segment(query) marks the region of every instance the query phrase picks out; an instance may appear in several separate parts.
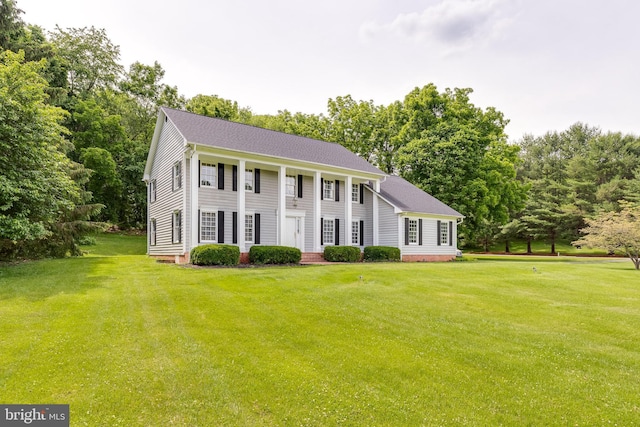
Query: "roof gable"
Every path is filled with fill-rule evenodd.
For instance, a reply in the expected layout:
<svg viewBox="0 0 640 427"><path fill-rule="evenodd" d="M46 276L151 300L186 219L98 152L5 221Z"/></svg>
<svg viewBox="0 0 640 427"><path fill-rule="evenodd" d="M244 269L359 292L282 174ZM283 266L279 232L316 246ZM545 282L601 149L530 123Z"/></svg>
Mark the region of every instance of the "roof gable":
<svg viewBox="0 0 640 427"><path fill-rule="evenodd" d="M338 144L298 136L205 116L179 110L163 107L162 111L181 133L187 142L230 150L331 166L383 176L383 172L365 160Z"/></svg>
<svg viewBox="0 0 640 427"><path fill-rule="evenodd" d="M386 200L394 206L404 212L431 214L458 217L462 219L463 215L424 191L399 176L387 176L385 180L381 181L379 194Z"/></svg>

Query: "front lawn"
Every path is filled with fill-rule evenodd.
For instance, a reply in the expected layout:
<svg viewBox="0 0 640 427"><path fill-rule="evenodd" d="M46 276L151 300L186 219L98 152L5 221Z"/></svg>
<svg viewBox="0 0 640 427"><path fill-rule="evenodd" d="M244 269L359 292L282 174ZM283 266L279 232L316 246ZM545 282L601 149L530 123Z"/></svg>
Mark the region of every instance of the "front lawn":
<svg viewBox="0 0 640 427"><path fill-rule="evenodd" d="M157 263L132 248L144 248L144 237L114 236L99 240L88 257L34 262L0 268L0 400L4 403L70 403L72 426L167 426L342 425L367 426L462 425L634 425L640 420L640 292L638 274L628 260L572 262L500 261L406 264L364 264L297 267L231 268L195 268ZM128 253L118 254L119 241Z"/></svg>

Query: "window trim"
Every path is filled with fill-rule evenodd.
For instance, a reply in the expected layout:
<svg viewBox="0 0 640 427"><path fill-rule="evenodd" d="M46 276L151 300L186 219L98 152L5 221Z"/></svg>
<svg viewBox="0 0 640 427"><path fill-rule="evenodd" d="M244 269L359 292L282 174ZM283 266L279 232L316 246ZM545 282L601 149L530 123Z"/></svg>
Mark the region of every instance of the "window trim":
<svg viewBox="0 0 640 427"><path fill-rule="evenodd" d="M285 193L286 197L293 197L293 198L297 197L297 177L294 175L286 175L285 180ZM292 188L293 190L291 194L289 194L289 189ZM290 178L294 184L290 184L289 182Z"/></svg>
<svg viewBox="0 0 640 427"><path fill-rule="evenodd" d="M416 218L409 218L408 221L408 244L411 245L418 245L419 243L419 220ZM412 232L412 225L415 225L415 228ZM414 234L414 239L416 240L412 240L412 234Z"/></svg>
<svg viewBox="0 0 640 427"><path fill-rule="evenodd" d="M200 187L204 187L217 188L217 165L213 163L205 162L200 162L200 169L199 174L200 172L199 183ZM207 174L203 173L204 167L209 168L211 173Z"/></svg>
<svg viewBox="0 0 640 427"><path fill-rule="evenodd" d="M245 192L254 192L255 188L255 173L254 169L250 168L245 168ZM250 178L248 179L247 173L248 175L250 172Z"/></svg>
<svg viewBox="0 0 640 427"><path fill-rule="evenodd" d="M333 180L327 180L325 179L323 183L323 200L330 201L334 201L335 199L335 181ZM330 191L330 198L328 195L327 191Z"/></svg>
<svg viewBox="0 0 640 427"><path fill-rule="evenodd" d="M360 246L361 237L360 232L360 218L357 218L353 217L351 223L351 246ZM354 243L354 236L356 237L356 241ZM354 225L355 227L355 235L354 232Z"/></svg>
<svg viewBox="0 0 640 427"><path fill-rule="evenodd" d="M323 246L331 245L335 245L335 218L331 217L324 217L322 221L322 238ZM329 241L325 238L328 236L324 233L329 231L325 229L326 224L330 224L331 231L330 232L331 236L331 240Z"/></svg>
<svg viewBox="0 0 640 427"><path fill-rule="evenodd" d="M440 225L438 232L439 233L439 237L440 245L445 246L449 245L449 222L447 221L439 221L439 225Z"/></svg>
<svg viewBox="0 0 640 427"><path fill-rule="evenodd" d="M157 222L155 218L151 218L150 220L149 231L149 237L150 241L149 242L150 246L156 246L157 244Z"/></svg>
<svg viewBox="0 0 640 427"><path fill-rule="evenodd" d="M352 182L351 198L351 202L354 203L360 203L360 184L353 184ZM355 200L354 198L355 195Z"/></svg>
<svg viewBox="0 0 640 427"><path fill-rule="evenodd" d="M182 210L174 210L172 213L172 244L178 244L182 243Z"/></svg>
<svg viewBox="0 0 640 427"><path fill-rule="evenodd" d="M198 221L199 221L199 232L198 234L200 243L217 243L218 239L218 222L219 218L218 215L218 211L214 209L201 209ZM206 225L209 230L206 231L214 238L212 239L208 239L204 238L205 227L203 225L203 218L207 214L213 214L213 226Z"/></svg>
<svg viewBox="0 0 640 427"><path fill-rule="evenodd" d="M178 161L173 164L172 171L172 190L175 191L180 190L182 187L182 161Z"/></svg>
<svg viewBox="0 0 640 427"><path fill-rule="evenodd" d="M245 220L244 235L244 242L247 243L253 244L255 241L255 214L252 212L245 212L245 217L244 222ZM251 227L247 227L247 219L250 218L251 220ZM248 230L250 230L250 236L251 240L247 240Z"/></svg>

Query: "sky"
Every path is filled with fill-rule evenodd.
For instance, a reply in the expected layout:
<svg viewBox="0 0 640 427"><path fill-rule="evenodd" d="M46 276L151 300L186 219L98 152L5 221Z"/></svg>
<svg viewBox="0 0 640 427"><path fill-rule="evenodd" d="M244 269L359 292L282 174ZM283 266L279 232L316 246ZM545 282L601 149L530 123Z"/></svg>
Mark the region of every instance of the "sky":
<svg viewBox="0 0 640 427"><path fill-rule="evenodd" d="M179 1L117 0L99 3L85 0L16 0L24 21L47 30L88 27L104 28L110 40L121 48L121 64L127 68L135 61L150 65L157 60L166 72L163 83L176 87L187 99L198 94L218 96L238 102L240 107L249 107L254 114L276 114L279 110L326 115L328 99L347 95L383 106L403 99L412 89L434 83L440 92L448 88L472 88L471 103L483 109L494 106L510 121L505 130L514 143L527 133L538 137L549 131L564 131L577 121L608 131L640 135L640 35L638 28L640 4L637 0L334 0L311 1L295 0L183 0Z"/></svg>

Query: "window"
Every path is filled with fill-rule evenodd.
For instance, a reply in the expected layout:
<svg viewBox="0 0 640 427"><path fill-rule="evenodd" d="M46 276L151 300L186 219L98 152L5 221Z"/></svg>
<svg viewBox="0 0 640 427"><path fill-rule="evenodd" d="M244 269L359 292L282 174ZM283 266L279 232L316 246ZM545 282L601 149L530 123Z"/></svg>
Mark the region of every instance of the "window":
<svg viewBox="0 0 640 427"><path fill-rule="evenodd" d="M408 240L409 244L417 244L418 242L418 220L414 219L409 219L408 224Z"/></svg>
<svg viewBox="0 0 640 427"><path fill-rule="evenodd" d="M286 188L286 196L293 197L297 196L296 195L296 177L294 176L287 175L286 178L286 184L285 182Z"/></svg>
<svg viewBox="0 0 640 427"><path fill-rule="evenodd" d="M200 242L216 242L216 212L206 211L201 211L200 216Z"/></svg>
<svg viewBox="0 0 640 427"><path fill-rule="evenodd" d="M253 235L254 237L254 217L252 214L248 214L246 215L245 216L245 242L253 242L254 240Z"/></svg>
<svg viewBox="0 0 640 427"><path fill-rule="evenodd" d="M334 224L335 224L333 219L324 219L323 222L323 227L322 231L323 235L323 244L326 245L333 245L334 243Z"/></svg>
<svg viewBox="0 0 640 427"><path fill-rule="evenodd" d="M181 211L174 211L172 214L172 243L181 243L182 231Z"/></svg>
<svg viewBox="0 0 640 427"><path fill-rule="evenodd" d="M150 202L152 203L156 201L157 190L157 186L155 178L154 180L151 180L149 188L150 198Z"/></svg>
<svg viewBox="0 0 640 427"><path fill-rule="evenodd" d="M181 172L181 162L177 162L173 165L172 174L173 179L172 183L173 187L173 191L177 190L181 188L182 181Z"/></svg>
<svg viewBox="0 0 640 427"><path fill-rule="evenodd" d="M150 228L149 233L150 243L151 247L156 245L156 220L152 218L150 221Z"/></svg>
<svg viewBox="0 0 640 427"><path fill-rule="evenodd" d="M214 164L206 163L201 163L200 170L200 186L207 186L211 187L215 186L216 171L216 167Z"/></svg>
<svg viewBox="0 0 640 427"><path fill-rule="evenodd" d="M254 190L254 174L253 169L246 169L245 172L245 190L251 192L255 191Z"/></svg>
<svg viewBox="0 0 640 427"><path fill-rule="evenodd" d="M356 220L357 221L352 221L351 240L352 245L360 245L360 222Z"/></svg>
<svg viewBox="0 0 640 427"><path fill-rule="evenodd" d="M334 181L324 180L323 196L324 200L334 200Z"/></svg>
<svg viewBox="0 0 640 427"><path fill-rule="evenodd" d="M450 242L448 242L449 236L449 226L448 222L444 221L440 221L440 228L439 232L440 238L440 242L442 245L446 245Z"/></svg>
<svg viewBox="0 0 640 427"><path fill-rule="evenodd" d="M352 189L351 196L352 202L356 202L357 203L359 202L360 190L360 185L358 184L352 184Z"/></svg>

